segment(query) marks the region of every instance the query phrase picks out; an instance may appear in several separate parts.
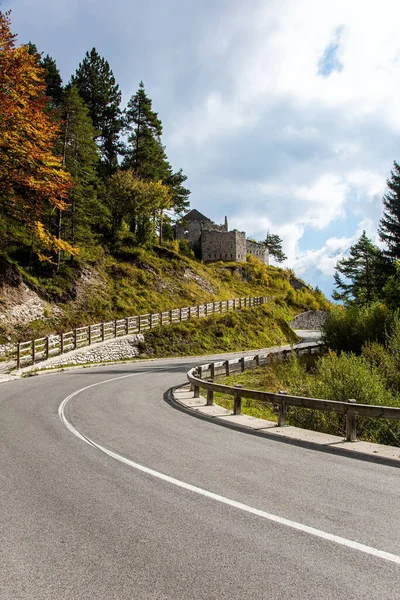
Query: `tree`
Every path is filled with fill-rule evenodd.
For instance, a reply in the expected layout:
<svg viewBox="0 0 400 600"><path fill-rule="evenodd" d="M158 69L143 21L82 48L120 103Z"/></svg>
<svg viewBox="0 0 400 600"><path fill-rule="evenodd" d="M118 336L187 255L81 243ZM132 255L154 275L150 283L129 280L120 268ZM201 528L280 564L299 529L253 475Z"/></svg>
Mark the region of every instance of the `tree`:
<svg viewBox="0 0 400 600"><path fill-rule="evenodd" d="M123 227L124 222L130 227L131 241L136 245L143 245L154 240L156 229L158 229L160 237L162 229L162 215L164 210L170 208L171 202L168 188L160 182L146 181L137 177L132 169L117 171L108 181L106 191L106 201L112 217L112 228L114 241L116 240Z"/></svg>
<svg viewBox="0 0 400 600"><path fill-rule="evenodd" d="M62 95L63 88L62 83L62 79L59 71L57 67L56 61L47 54L41 61L41 65L45 72L46 94L50 99L50 103L52 107L57 107L60 103Z"/></svg>
<svg viewBox="0 0 400 600"><path fill-rule="evenodd" d="M364 231L357 242L349 249L349 256L338 261L336 265L336 271L334 275L336 289L332 296L335 300L344 301L349 304L366 305L379 298L387 276L387 262L381 250L373 244Z"/></svg>
<svg viewBox="0 0 400 600"><path fill-rule="evenodd" d="M284 253L282 249L282 245L283 241L277 234L271 234L268 232L264 243L267 247L270 255L274 256L275 260L280 263L287 259L287 257Z"/></svg>
<svg viewBox="0 0 400 600"><path fill-rule="evenodd" d="M391 173L391 178L387 180L387 185L389 190L383 197L384 213L379 225L378 232L381 240L386 244L387 248L386 255L392 258L400 259L400 165L394 160L394 167Z"/></svg>
<svg viewBox="0 0 400 600"><path fill-rule="evenodd" d="M65 209L66 201L71 183L68 173L62 169L61 160L52 153L59 133L59 126L48 111L43 74L37 53L30 54L27 47L23 45L16 47L15 41L16 36L11 33L9 13L0 13L0 207L5 217L23 223L44 249L54 252L60 248L73 253L73 248L53 235L43 225L42 218L48 208ZM39 252L41 259L46 257Z"/></svg>
<svg viewBox="0 0 400 600"><path fill-rule="evenodd" d="M97 171L99 156L98 150L95 140L96 134L86 107L78 92L76 86L67 86L58 109L62 120L62 133L59 144L64 168L71 174L74 184L68 198L68 207L64 214L64 228L65 236L73 245L83 243L87 246L95 241L94 233L97 227L103 224L106 218L106 210L99 200L97 193L99 182ZM57 221L57 237L61 237L61 213L59 211Z"/></svg>
<svg viewBox="0 0 400 600"><path fill-rule="evenodd" d="M123 164L124 167L133 169L137 176L143 179L156 181L160 180L165 180L171 173L171 168L167 160L164 148L161 143L162 125L157 113L152 110L152 101L146 94L143 82L140 82L138 90L135 95L131 97L128 103L124 118L125 128L128 133L128 145L125 152L125 156Z"/></svg>
<svg viewBox="0 0 400 600"><path fill-rule="evenodd" d="M71 82L77 86L80 95L87 106L94 127L98 131L100 146L102 153L103 175L109 175L118 168L118 155L121 149L119 139L119 135L122 125L120 105L121 101L121 92L108 62L98 54L94 47L91 52L87 52L84 60L80 63L75 75L71 78Z"/></svg>

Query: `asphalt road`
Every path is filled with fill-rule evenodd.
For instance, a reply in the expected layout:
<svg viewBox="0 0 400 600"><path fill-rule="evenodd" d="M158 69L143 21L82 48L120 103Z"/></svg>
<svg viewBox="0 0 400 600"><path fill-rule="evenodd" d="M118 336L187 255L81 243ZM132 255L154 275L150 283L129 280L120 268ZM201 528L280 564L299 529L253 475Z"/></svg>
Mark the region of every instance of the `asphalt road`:
<svg viewBox="0 0 400 600"><path fill-rule="evenodd" d="M240 433L196 418L173 408L165 399L165 391L185 380L184 374L196 360L156 361L81 370L30 378L0 385L0 599L58 599L248 599L400 599L400 469ZM347 546L329 538L330 534L350 541ZM312 528L311 532L294 528L292 523ZM66 402L62 401L81 388L86 388ZM358 548L356 543L368 546L373 553ZM379 550L393 555L393 560L380 554Z"/></svg>

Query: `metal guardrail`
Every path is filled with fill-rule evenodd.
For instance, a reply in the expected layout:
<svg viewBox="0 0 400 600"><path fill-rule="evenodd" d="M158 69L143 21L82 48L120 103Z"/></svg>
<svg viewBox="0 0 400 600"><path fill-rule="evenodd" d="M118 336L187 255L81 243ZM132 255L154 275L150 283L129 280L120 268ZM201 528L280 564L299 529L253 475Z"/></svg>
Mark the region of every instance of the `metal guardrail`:
<svg viewBox="0 0 400 600"><path fill-rule="evenodd" d="M74 329L68 332L17 343L14 354L17 369L34 364L40 361L77 349L91 345L95 343L122 336L153 329L153 328L170 324L182 322L190 319L206 317L215 314L219 314L234 310L240 310L246 307L255 307L268 302L269 297L242 297L229 300L213 302L187 307L183 307L161 312L143 314L91 325Z"/></svg>
<svg viewBox="0 0 400 600"><path fill-rule="evenodd" d="M346 419L346 441L357 441L356 425L358 416L362 417L381 418L395 420L400 420L400 408L374 405L358 404L354 398L345 402L295 396L288 395L285 391L276 393L247 389L237 385L233 387L213 382L216 375L228 375L236 371L241 371L265 364L270 364L291 352L290 350L282 350L262 355L244 356L238 359L215 362L202 365L193 368L187 373L187 377L194 391L194 397L199 397L201 388L207 390L207 405L212 405L214 401L214 392L222 393L233 396L234 402L233 415L241 415L241 398L248 398L271 404L278 405L278 420L277 427L286 426L287 407L292 406L328 412L333 412L345 415ZM293 350L298 354L306 353L310 354L320 352L323 346L318 344L299 347Z"/></svg>

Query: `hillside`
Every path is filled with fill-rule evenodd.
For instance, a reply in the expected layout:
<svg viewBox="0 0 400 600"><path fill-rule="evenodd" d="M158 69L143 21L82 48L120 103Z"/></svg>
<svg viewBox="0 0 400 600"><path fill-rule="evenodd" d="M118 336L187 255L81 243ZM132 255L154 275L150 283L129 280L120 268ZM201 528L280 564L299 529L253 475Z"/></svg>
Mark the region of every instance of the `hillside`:
<svg viewBox="0 0 400 600"><path fill-rule="evenodd" d="M13 256L3 254L0 260L0 343L27 339L92 323L126 316L236 297L255 296L273 296L283 319L288 320L297 313L309 309L326 308L327 302L323 295L306 287L296 291L289 282L294 277L291 271L264 265L257 259L249 257L246 263L220 263L205 264L181 255L170 247L155 246L151 249L135 249L116 255L102 253L95 261L63 262L59 275L50 264L32 260L27 264Z"/></svg>

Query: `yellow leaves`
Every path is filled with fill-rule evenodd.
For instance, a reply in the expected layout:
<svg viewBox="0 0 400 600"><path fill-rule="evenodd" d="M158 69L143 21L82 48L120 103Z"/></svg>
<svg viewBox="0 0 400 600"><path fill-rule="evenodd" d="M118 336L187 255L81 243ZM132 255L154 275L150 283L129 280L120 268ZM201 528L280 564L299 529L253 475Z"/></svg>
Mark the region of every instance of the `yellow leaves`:
<svg viewBox="0 0 400 600"><path fill-rule="evenodd" d="M40 221L36 221L35 224L34 232L41 247L45 250L56 253L62 251L70 254L74 256L79 253L79 249L70 245L68 242L57 238L48 231ZM39 251L37 253L39 260L49 262L54 264L50 257L46 256Z"/></svg>

